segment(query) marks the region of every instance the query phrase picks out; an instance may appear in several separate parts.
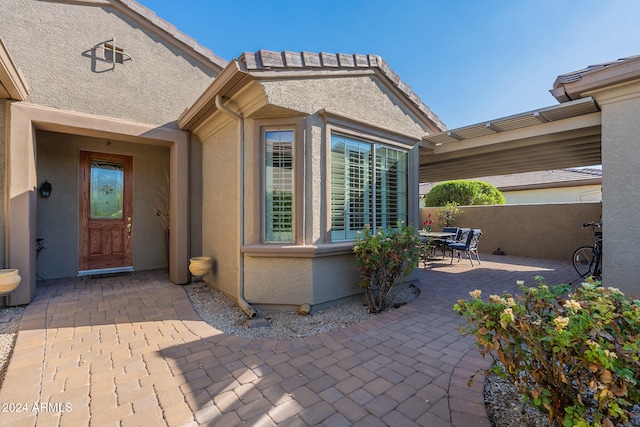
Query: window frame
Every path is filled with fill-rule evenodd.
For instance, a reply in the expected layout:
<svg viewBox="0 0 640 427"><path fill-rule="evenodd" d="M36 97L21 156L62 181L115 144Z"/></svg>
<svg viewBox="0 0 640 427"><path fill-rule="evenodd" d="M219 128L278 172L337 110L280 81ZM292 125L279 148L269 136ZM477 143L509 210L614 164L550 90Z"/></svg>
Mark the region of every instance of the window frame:
<svg viewBox="0 0 640 427"><path fill-rule="evenodd" d="M256 145L259 152L256 158L260 162L256 179L259 183L256 187L259 191L256 213L259 220L256 225L258 229L257 239L260 244L271 245L279 245L302 244L304 219L303 215L304 191L304 118L292 118L288 119L258 120L255 124L256 138L258 142ZM282 241L272 240L267 240L267 233L266 173L267 145L266 136L267 132L277 132L280 131L293 131L292 151L293 159L292 163L293 187L293 205L292 209L293 235L291 240Z"/></svg>
<svg viewBox="0 0 640 427"><path fill-rule="evenodd" d="M337 135L371 144L373 151L373 146L378 146L406 152L407 156L407 175L406 192L407 196L406 209L407 223L414 226L419 217L419 202L418 197L419 181L418 177L419 163L419 146L421 142L421 137L399 133L395 131L374 126L333 111L321 110L320 114L324 121L324 151L325 163L324 167L325 181L323 198L325 205L324 211L325 215L325 242L337 244L353 242L353 238L341 239L332 239L332 199L331 174L332 135Z"/></svg>
<svg viewBox="0 0 640 427"><path fill-rule="evenodd" d="M389 224L388 215L398 216L395 222L401 221L409 222L409 172L410 150L391 146L377 142L350 136L340 132L333 132L329 135L330 153L330 180L333 184L334 160L334 143L345 143L344 164L346 168L352 153L361 158L357 160L355 168L361 170L362 182L360 186L356 184L344 185L345 193L363 193L361 197L362 211L355 210L345 213L343 228L344 238L339 238L334 235L334 217L333 213L334 199L333 185L330 186L329 200L330 204L330 226L328 231L332 242L353 241L356 233L364 228L365 224L369 224L375 228L382 227L392 227L396 224ZM404 171L400 171L403 181L396 192L390 192L388 186L382 187L381 184L388 184L388 170L378 161L383 157L385 163L390 157L379 153L389 154L386 151L392 151L403 157ZM398 199L404 198L404 206L397 204L393 212L378 209L384 204L392 193ZM354 222L358 222L360 216L361 227L352 228L350 225ZM354 176L345 170L344 175L345 180ZM344 209L348 209L346 201ZM359 187L365 191L358 191Z"/></svg>

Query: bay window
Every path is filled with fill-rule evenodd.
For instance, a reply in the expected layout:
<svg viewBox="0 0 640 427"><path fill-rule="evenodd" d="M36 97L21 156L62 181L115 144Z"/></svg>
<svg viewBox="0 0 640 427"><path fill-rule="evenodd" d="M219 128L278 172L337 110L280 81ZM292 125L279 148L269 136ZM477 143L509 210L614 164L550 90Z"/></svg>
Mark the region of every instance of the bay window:
<svg viewBox="0 0 640 427"><path fill-rule="evenodd" d="M331 241L354 240L357 231L363 229L367 223L374 228L395 227L398 221L408 222L408 155L406 151L380 144L332 133L331 138L330 178L331 182Z"/></svg>

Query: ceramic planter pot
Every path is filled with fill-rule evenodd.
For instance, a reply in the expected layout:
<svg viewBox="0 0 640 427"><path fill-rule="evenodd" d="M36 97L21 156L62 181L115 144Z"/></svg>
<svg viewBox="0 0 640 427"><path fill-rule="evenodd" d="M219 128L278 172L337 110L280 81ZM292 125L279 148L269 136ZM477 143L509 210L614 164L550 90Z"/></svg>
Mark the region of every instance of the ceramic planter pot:
<svg viewBox="0 0 640 427"><path fill-rule="evenodd" d="M0 269L0 294L8 293L13 291L19 285L21 281L21 277L18 273L18 269Z"/></svg>
<svg viewBox="0 0 640 427"><path fill-rule="evenodd" d="M211 267L211 257L202 256L200 257L195 257L190 259L189 270L194 277L200 277L206 275L210 271Z"/></svg>

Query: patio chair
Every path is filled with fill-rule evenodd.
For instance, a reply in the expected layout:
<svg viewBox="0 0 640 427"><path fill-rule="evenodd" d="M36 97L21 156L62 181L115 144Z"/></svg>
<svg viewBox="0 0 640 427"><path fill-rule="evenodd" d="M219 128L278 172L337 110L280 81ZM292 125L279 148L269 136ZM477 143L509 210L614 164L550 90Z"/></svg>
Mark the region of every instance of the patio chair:
<svg viewBox="0 0 640 427"><path fill-rule="evenodd" d="M472 254L475 254L478 264L480 264L479 256L477 251L479 239L483 232L479 229L461 229L460 235L460 239L456 242L448 245L452 252L450 266L453 261L453 250L458 251L458 261L460 261L461 255L460 257L461 252L465 252L469 258L472 266L473 264ZM466 234L466 240L464 237Z"/></svg>
<svg viewBox="0 0 640 427"><path fill-rule="evenodd" d="M454 233L456 234L451 237L447 238L435 239L433 240L433 244L441 249L442 253L442 258L444 259L446 249L448 245L457 241L460 232L460 228L456 227L443 227L441 232Z"/></svg>

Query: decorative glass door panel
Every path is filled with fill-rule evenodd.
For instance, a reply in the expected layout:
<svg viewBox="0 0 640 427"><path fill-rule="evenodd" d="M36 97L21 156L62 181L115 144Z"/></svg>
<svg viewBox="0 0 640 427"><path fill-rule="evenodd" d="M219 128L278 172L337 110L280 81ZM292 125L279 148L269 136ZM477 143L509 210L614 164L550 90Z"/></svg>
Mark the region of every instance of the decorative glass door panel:
<svg viewBox="0 0 640 427"><path fill-rule="evenodd" d="M123 219L123 214L124 163L116 162L110 162L98 160L92 160L91 164L90 195L91 210L90 215L90 219Z"/></svg>
<svg viewBox="0 0 640 427"><path fill-rule="evenodd" d="M80 151L80 204L79 275L93 274L105 272L133 271L133 202L132 198L133 182L133 157L102 153Z"/></svg>

